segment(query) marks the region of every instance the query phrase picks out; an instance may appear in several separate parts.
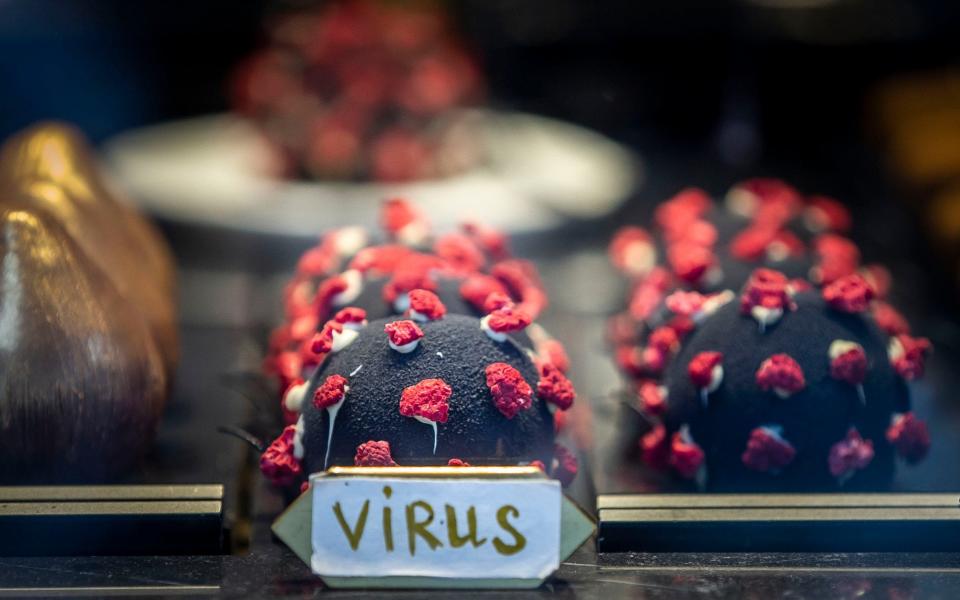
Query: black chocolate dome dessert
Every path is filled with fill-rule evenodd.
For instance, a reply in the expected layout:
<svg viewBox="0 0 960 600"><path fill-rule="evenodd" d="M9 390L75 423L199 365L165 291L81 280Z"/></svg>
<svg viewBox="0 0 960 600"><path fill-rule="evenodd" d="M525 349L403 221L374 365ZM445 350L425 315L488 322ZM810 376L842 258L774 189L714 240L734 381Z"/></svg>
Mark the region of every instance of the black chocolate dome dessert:
<svg viewBox="0 0 960 600"><path fill-rule="evenodd" d="M554 410L567 410L575 399L572 385L554 364L535 359L531 351L506 334L529 323L509 300L491 304L491 312L481 319L472 316L448 314L435 294L421 290L411 292L415 320L398 316L366 322L357 309L346 309L342 327L330 330L323 361L309 380L287 395L287 409L301 412L296 424L289 426L264 454L261 464L266 475L281 485L297 482L303 475L337 465L539 464L561 480L571 479L576 468L565 451L554 447Z"/></svg>

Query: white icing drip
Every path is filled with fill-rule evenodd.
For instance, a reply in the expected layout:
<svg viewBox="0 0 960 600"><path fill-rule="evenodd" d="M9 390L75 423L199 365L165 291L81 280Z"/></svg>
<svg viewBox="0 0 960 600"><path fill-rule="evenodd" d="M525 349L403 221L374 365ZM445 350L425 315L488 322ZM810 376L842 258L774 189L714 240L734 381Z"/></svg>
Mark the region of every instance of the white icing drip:
<svg viewBox="0 0 960 600"><path fill-rule="evenodd" d="M401 345L397 345L388 339L388 343L391 348L396 351L404 354L409 353L416 349L419 344L420 339L416 339L406 344Z"/></svg>
<svg viewBox="0 0 960 600"><path fill-rule="evenodd" d="M840 356L854 350L863 348L858 343L847 340L837 339L832 342L828 350L828 355L831 361L835 360Z"/></svg>
<svg viewBox="0 0 960 600"><path fill-rule="evenodd" d="M344 397L334 405L327 407L327 411L329 416L329 422L327 443L324 461L324 470L327 468L330 452L336 417L346 397L346 395L349 390L349 386L345 386L344 391Z"/></svg>
<svg viewBox="0 0 960 600"><path fill-rule="evenodd" d="M331 298L332 302L335 306L343 306L351 304L361 294L363 287L363 277L360 271L353 269L349 269L341 274L347 283L347 288L343 291L335 295Z"/></svg>
<svg viewBox="0 0 960 600"><path fill-rule="evenodd" d="M657 255L655 247L650 242L638 240L628 245L624 253L624 266L627 272L635 276L639 276L646 275L656 264Z"/></svg>
<svg viewBox="0 0 960 600"><path fill-rule="evenodd" d="M436 422L421 416L415 414L414 418L418 421L422 423L427 424L432 426L434 436L433 453L435 456L437 447L438 431L437 424Z"/></svg>
<svg viewBox="0 0 960 600"><path fill-rule="evenodd" d="M773 262L781 262L790 257L790 250L788 246L781 241L774 241L767 245L765 251L767 259Z"/></svg>
<svg viewBox="0 0 960 600"><path fill-rule="evenodd" d="M355 341L359 334L356 330L345 328L340 332L334 331L332 335L333 340L332 341L331 351L334 353L341 351Z"/></svg>
<svg viewBox="0 0 960 600"><path fill-rule="evenodd" d="M362 368L363 365L361 364L352 371L349 375L350 377L354 377L357 373L359 373Z"/></svg>
<svg viewBox="0 0 960 600"><path fill-rule="evenodd" d="M295 412L301 412L304 397L309 384L308 382L304 382L288 389L284 396L283 401L284 406L288 411Z"/></svg>
<svg viewBox="0 0 960 600"><path fill-rule="evenodd" d="M398 313L404 313L409 309L410 305L409 295L407 293L403 293L398 295L394 301L393 305L394 309Z"/></svg>
<svg viewBox="0 0 960 600"><path fill-rule="evenodd" d="M829 218L825 211L818 207L814 206L810 206L804 211L803 218L803 222L807 229L813 233L820 233L824 231L829 221Z"/></svg>
<svg viewBox="0 0 960 600"><path fill-rule="evenodd" d="M890 339L888 346L888 356L891 361L895 361L901 358L904 354L905 350L901 342L895 337Z"/></svg>
<svg viewBox="0 0 960 600"><path fill-rule="evenodd" d="M773 390L776 395L781 399L785 399L791 396L793 394L790 390L782 388L774 387Z"/></svg>
<svg viewBox="0 0 960 600"><path fill-rule="evenodd" d="M507 337L506 333L503 333L495 331L489 327L489 314L480 320L480 327L486 334L491 339L497 342L502 342L506 341Z"/></svg>
<svg viewBox="0 0 960 600"><path fill-rule="evenodd" d="M335 234L334 243L337 254L343 257L352 255L356 253L367 244L368 236L366 230L362 227L356 226L340 228Z"/></svg>
<svg viewBox="0 0 960 600"><path fill-rule="evenodd" d="M857 391L858 397L862 405L866 406L866 400L864 387L861 382L855 386Z"/></svg>
<svg viewBox="0 0 960 600"><path fill-rule="evenodd" d="M413 321L424 323L430 320L426 315L417 311L413 309L409 309L409 315L410 319L415 320Z"/></svg>
<svg viewBox="0 0 960 600"><path fill-rule="evenodd" d="M753 193L738 187L735 187L728 192L725 197L725 206L732 212L744 217L752 217L756 210L757 198Z"/></svg>
<svg viewBox="0 0 960 600"><path fill-rule="evenodd" d="M777 322L783 315L783 308L767 308L759 305L751 308L751 315L758 323L760 328L760 332L763 333L766 327Z"/></svg>
<svg viewBox="0 0 960 600"><path fill-rule="evenodd" d="M723 381L724 372L722 364L716 364L711 371L711 379L709 385L705 388L709 394L717 390Z"/></svg>
<svg viewBox="0 0 960 600"><path fill-rule="evenodd" d="M302 439L305 427L303 414L298 419L295 428L295 432L293 440L293 455L297 460L301 460L304 455L304 447Z"/></svg>
<svg viewBox="0 0 960 600"><path fill-rule="evenodd" d="M700 309L693 315L694 321L698 323L715 313L715 312L735 298L735 293L731 290L724 290L709 297L704 301Z"/></svg>
<svg viewBox="0 0 960 600"><path fill-rule="evenodd" d="M397 233L397 238L400 243L410 246L416 246L424 244L429 237L430 231L426 223L420 220L414 220L400 229Z"/></svg>

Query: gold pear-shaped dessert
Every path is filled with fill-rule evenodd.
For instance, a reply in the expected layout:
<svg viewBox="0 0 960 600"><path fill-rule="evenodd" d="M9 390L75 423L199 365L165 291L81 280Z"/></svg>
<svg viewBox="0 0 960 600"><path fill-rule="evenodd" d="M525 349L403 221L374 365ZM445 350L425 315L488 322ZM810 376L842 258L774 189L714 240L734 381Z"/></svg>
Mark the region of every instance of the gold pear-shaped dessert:
<svg viewBox="0 0 960 600"><path fill-rule="evenodd" d="M80 132L68 125L57 123L43 123L32 127L10 138L0 149L0 191L13 192L39 210L43 210L56 219L90 259L101 267L121 295L137 305L147 319L160 347L168 373L172 373L179 354L175 301L175 272L169 250L157 231L109 188L96 162L91 148Z"/></svg>
<svg viewBox="0 0 960 600"><path fill-rule="evenodd" d="M83 139L70 127L54 124L35 127L9 140L0 150L0 414L0 483L56 482L109 480L135 464L149 448L169 390L171 375L177 359L177 341L173 267L167 248L152 227L124 203L117 201L104 182Z"/></svg>

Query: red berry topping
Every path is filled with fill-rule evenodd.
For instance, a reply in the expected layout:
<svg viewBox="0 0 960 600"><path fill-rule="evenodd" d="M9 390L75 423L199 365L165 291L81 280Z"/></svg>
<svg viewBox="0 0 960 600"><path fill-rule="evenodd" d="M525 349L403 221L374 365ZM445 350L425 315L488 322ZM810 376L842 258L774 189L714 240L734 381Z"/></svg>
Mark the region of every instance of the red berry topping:
<svg viewBox="0 0 960 600"><path fill-rule="evenodd" d="M660 205L656 210L654 217L655 222L668 237L673 233L681 232L691 223L696 220L710 209L712 201L704 191L696 188L687 188L682 190L673 197Z"/></svg>
<svg viewBox="0 0 960 600"><path fill-rule="evenodd" d="M760 366L756 374L757 385L764 391L773 390L780 396L785 397L801 391L805 386L805 379L800 365L791 357L784 353L769 356Z"/></svg>
<svg viewBox="0 0 960 600"><path fill-rule="evenodd" d="M879 328L890 336L893 336L910 333L910 328L909 324L903 315L892 306L886 302L878 301L873 304L872 311L873 316Z"/></svg>
<svg viewBox="0 0 960 600"><path fill-rule="evenodd" d="M805 219L814 231L831 231L843 233L849 230L852 224L852 219L848 210L843 204L832 198L825 196L812 196L808 200Z"/></svg>
<svg viewBox="0 0 960 600"><path fill-rule="evenodd" d="M785 275L776 270L761 268L754 270L744 287L741 297L741 313L746 314L754 314L756 307L768 311L786 311L794 309L789 283Z"/></svg>
<svg viewBox="0 0 960 600"><path fill-rule="evenodd" d="M492 294L496 293L507 296L508 292L504 284L492 276L480 274L474 274L465 279L460 287L460 294L462 298L477 310L486 313L490 311L485 310L485 301Z"/></svg>
<svg viewBox="0 0 960 600"><path fill-rule="evenodd" d="M866 468L874 457L873 441L863 439L855 428L851 428L845 439L838 442L831 447L828 459L828 466L832 475L841 479L846 479L856 471Z"/></svg>
<svg viewBox="0 0 960 600"><path fill-rule="evenodd" d="M874 297L874 290L866 280L860 274L852 274L840 278L824 287L822 295L827 304L835 310L850 313L857 313L866 311Z"/></svg>
<svg viewBox="0 0 960 600"><path fill-rule="evenodd" d="M662 326L653 330L648 338L648 346L654 348L664 354L671 354L679 348L680 342L678 334L672 327L666 326Z"/></svg>
<svg viewBox="0 0 960 600"><path fill-rule="evenodd" d="M381 274L393 273L407 258L416 253L408 247L395 244L366 247L360 250L350 262L349 268L365 273L370 272Z"/></svg>
<svg viewBox="0 0 960 600"><path fill-rule="evenodd" d="M711 223L704 220L698 219L691 222L680 234L680 237L673 243L684 243L696 245L711 249L715 244L718 237L718 233L715 226Z"/></svg>
<svg viewBox="0 0 960 600"><path fill-rule="evenodd" d="M490 313L486 321L488 327L493 331L499 333L505 333L517 331L521 331L531 324L532 320L529 314L521 308L515 307L505 306Z"/></svg>
<svg viewBox="0 0 960 600"><path fill-rule="evenodd" d="M657 308L667 290L672 284L670 272L661 267L656 267L633 290L629 304L629 313L635 320L640 321L646 320Z"/></svg>
<svg viewBox="0 0 960 600"><path fill-rule="evenodd" d="M567 411L556 411L553 416L554 418L554 430L555 434L559 434L565 430L568 424L569 419Z"/></svg>
<svg viewBox="0 0 960 600"><path fill-rule="evenodd" d="M914 463L920 461L927 455L930 445L930 437L926 424L915 416L912 411L894 416L892 423L886 432L886 439L896 448L897 452L909 462Z"/></svg>
<svg viewBox="0 0 960 600"><path fill-rule="evenodd" d="M576 477L579 467L577 458L569 449L557 443L554 448L554 457L553 461L554 465L552 476L560 482L563 487L569 486Z"/></svg>
<svg viewBox="0 0 960 600"><path fill-rule="evenodd" d="M447 466L454 467L467 467L471 466L469 463L458 458L452 458L448 460Z"/></svg>
<svg viewBox="0 0 960 600"><path fill-rule="evenodd" d="M492 363L485 368L486 379L486 385L490 389L495 407L507 418L511 419L522 410L527 410L532 406L533 390L517 369L505 363Z"/></svg>
<svg viewBox="0 0 960 600"><path fill-rule="evenodd" d="M860 270L861 275L866 279L875 292L875 297L881 299L886 297L892 288L893 280L892 274L885 266L877 264L872 264L864 267Z"/></svg>
<svg viewBox="0 0 960 600"><path fill-rule="evenodd" d="M540 367L540 379L537 386L537 394L541 399L553 404L562 411L569 409L572 405L576 397L576 393L572 384L557 367L550 363L543 363Z"/></svg>
<svg viewBox="0 0 960 600"><path fill-rule="evenodd" d="M326 354L332 351L334 334L343 332L343 324L335 321L328 321L320 332L314 335L311 341L311 350L317 354Z"/></svg>
<svg viewBox="0 0 960 600"><path fill-rule="evenodd" d="M665 300L666 307L675 314L691 317L697 314L703 307L708 297L695 291L676 291L667 296Z"/></svg>
<svg viewBox="0 0 960 600"><path fill-rule="evenodd" d="M678 243L670 246L668 250L668 261L673 272L679 279L691 284L697 284L715 263L715 256L710 248L688 243Z"/></svg>
<svg viewBox="0 0 960 600"><path fill-rule="evenodd" d="M402 393L399 406L399 413L406 417L416 417L438 423L446 423L448 416L449 405L448 401L452 394L452 389L443 379L424 379L416 384L405 388Z"/></svg>
<svg viewBox="0 0 960 600"><path fill-rule="evenodd" d="M781 436L777 427L759 427L752 430L746 448L741 457L743 464L750 469L762 472L776 472L792 462L796 454L794 447Z"/></svg>
<svg viewBox="0 0 960 600"><path fill-rule="evenodd" d="M859 266L860 258L859 250L853 242L841 236L833 234L825 234L817 237L813 242L813 248L819 259L819 262L814 271L814 278L823 284L828 284L842 277L855 273Z"/></svg>
<svg viewBox="0 0 960 600"><path fill-rule="evenodd" d="M626 226L617 231L609 247L609 256L612 263L616 268L630 275L639 276L645 275L654 265L655 259L655 250L652 239L648 233L642 228L634 226Z"/></svg>
<svg viewBox="0 0 960 600"><path fill-rule="evenodd" d="M302 470L300 462L294 456L294 439L296 432L296 425L289 425L283 431L280 436L273 441L260 457L260 468L263 475L275 485L283 487L291 485L301 476Z"/></svg>
<svg viewBox="0 0 960 600"><path fill-rule="evenodd" d="M390 467L397 466L392 457L390 445L388 441L371 441L358 445L354 459L354 466L383 467L385 466Z"/></svg>
<svg viewBox="0 0 960 600"><path fill-rule="evenodd" d="M297 274L313 277L319 277L327 274L336 268L338 261L338 257L332 244L321 243L305 252L298 261L296 269Z"/></svg>
<svg viewBox="0 0 960 600"><path fill-rule="evenodd" d="M696 477L704 461L705 456L702 450L689 436L685 431L677 431L672 437L670 448L670 455L668 461L669 465L681 476L688 479L692 479Z"/></svg>
<svg viewBox="0 0 960 600"><path fill-rule="evenodd" d="M403 199L396 198L387 200L381 206L381 224L385 231L393 235L398 234L403 228L415 223L424 221L419 211L409 202Z"/></svg>
<svg viewBox="0 0 960 600"><path fill-rule="evenodd" d="M854 385L861 385L865 379L868 363L866 354L862 346L852 341L836 340L831 343L828 353L830 360L830 373L832 378Z"/></svg>
<svg viewBox="0 0 960 600"><path fill-rule="evenodd" d="M401 320L388 323L383 327L388 337L391 344L398 347L405 346L414 342L424 337L423 332L416 323L410 320Z"/></svg>
<svg viewBox="0 0 960 600"><path fill-rule="evenodd" d="M696 387L702 389L706 388L708 389L719 383L714 380L714 371L716 367L721 366L723 358L722 353L714 351L705 351L697 354L690 362L688 366L688 374L691 380Z"/></svg>
<svg viewBox="0 0 960 600"><path fill-rule="evenodd" d="M508 239L505 234L497 230L478 223L464 223L461 227L464 233L471 237L474 242L495 260L502 260L507 258L510 254Z"/></svg>
<svg viewBox="0 0 960 600"><path fill-rule="evenodd" d="M483 309L485 313L490 313L501 308L508 307L513 307L515 304L509 296L506 293L494 292L489 294L483 304Z"/></svg>
<svg viewBox="0 0 960 600"><path fill-rule="evenodd" d="M666 410L667 406L666 401L667 392L665 387L649 381L645 381L638 386L638 397L641 409L647 414L653 416L661 416Z"/></svg>
<svg viewBox="0 0 960 600"><path fill-rule="evenodd" d="M759 260L765 256L768 246L774 242L779 231L776 227L766 225L754 224L739 232L730 243L730 253L737 259L751 262Z"/></svg>
<svg viewBox="0 0 960 600"><path fill-rule="evenodd" d="M320 314L326 314L332 304L335 297L349 289L350 283L344 275L340 274L328 278L321 282L317 290L315 297L314 302Z"/></svg>
<svg viewBox="0 0 960 600"><path fill-rule="evenodd" d="M436 320L442 318L446 313L446 308L439 298L436 294L427 290L417 289L409 292L410 309L420 315L429 320Z"/></svg>
<svg viewBox="0 0 960 600"><path fill-rule="evenodd" d="M478 271L484 267L486 260L482 252L468 236L460 233L449 233L439 238L435 243L433 248L435 253L450 264L456 270L467 273Z"/></svg>
<svg viewBox="0 0 960 600"><path fill-rule="evenodd" d="M542 461L538 460L534 460L529 463L529 466L535 467L546 473L546 467Z"/></svg>
<svg viewBox="0 0 960 600"><path fill-rule="evenodd" d="M665 426L659 422L655 427L642 436L639 444L641 452L641 457L644 463L654 469L663 469L667 467L669 461L670 451L670 445Z"/></svg>
<svg viewBox="0 0 960 600"><path fill-rule="evenodd" d="M398 297L413 290L420 289L431 291L438 289L434 276L434 272L442 269L444 265L442 261L436 257L419 254L411 254L403 265L397 268L390 279L383 287L382 294L385 301L390 304L394 304Z"/></svg>
<svg viewBox="0 0 960 600"><path fill-rule="evenodd" d="M536 318L547 306L547 299L535 267L531 262L514 259L508 259L495 264L491 269L491 275L503 282L513 297L519 298L518 308L522 309L528 313L532 319Z"/></svg>
<svg viewBox="0 0 960 600"><path fill-rule="evenodd" d="M893 337L890 341L888 351L891 363L899 375L907 380L914 380L922 376L924 372L926 355L932 350L932 346L927 338L915 338L905 334L901 334Z"/></svg>
<svg viewBox="0 0 960 600"><path fill-rule="evenodd" d="M333 317L333 321L343 324L361 324L366 320L367 316L366 312L364 309L356 307L347 307L337 312Z"/></svg>
<svg viewBox="0 0 960 600"><path fill-rule="evenodd" d="M320 409L332 407L342 401L345 397L348 387L348 380L344 377L337 374L328 376L325 380L324 383L317 387L314 393L313 400L313 404L316 408Z"/></svg>

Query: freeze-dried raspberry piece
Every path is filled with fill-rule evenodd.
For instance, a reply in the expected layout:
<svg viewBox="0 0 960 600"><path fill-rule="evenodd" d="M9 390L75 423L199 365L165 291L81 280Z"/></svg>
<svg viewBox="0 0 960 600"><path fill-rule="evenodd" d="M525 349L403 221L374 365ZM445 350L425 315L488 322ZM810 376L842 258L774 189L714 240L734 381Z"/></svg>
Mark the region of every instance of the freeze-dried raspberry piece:
<svg viewBox="0 0 960 600"><path fill-rule="evenodd" d="M328 376L325 380L324 383L317 387L314 393L313 400L313 405L319 409L328 408L336 405L343 401L346 394L349 390L348 380L344 377L337 374Z"/></svg>
<svg viewBox="0 0 960 600"><path fill-rule="evenodd" d="M541 399L553 404L562 411L569 409L575 401L576 393L572 384L557 367L550 363L545 363L540 366L540 378L537 388L537 394Z"/></svg>
<svg viewBox="0 0 960 600"><path fill-rule="evenodd" d="M932 351L932 346L929 340L925 338L915 338L905 334L901 334L891 338L888 348L889 359L894 368L900 376L909 381L915 380L923 375L925 368L925 359L927 354Z"/></svg>
<svg viewBox="0 0 960 600"><path fill-rule="evenodd" d="M527 410L532 406L533 390L517 369L505 363L492 363L485 368L486 383L491 392L493 401L498 410L507 418L511 419L522 410Z"/></svg>
<svg viewBox="0 0 960 600"><path fill-rule="evenodd" d="M781 398L785 398L802 390L806 384L802 368L793 358L783 352L771 356L762 363L756 373L756 383L763 391L772 390Z"/></svg>
<svg viewBox="0 0 960 600"><path fill-rule="evenodd" d="M866 280L860 275L855 273L838 279L825 287L822 292L822 296L829 306L835 310L850 313L857 313L866 311L874 297L874 290Z"/></svg>
<svg viewBox="0 0 960 600"><path fill-rule="evenodd" d="M261 473L275 485L283 487L291 485L300 478L302 471L300 461L294 457L294 439L296 432L296 425L289 425L283 431L279 437L274 440L261 456L260 463Z"/></svg>
<svg viewBox="0 0 960 600"><path fill-rule="evenodd" d="M452 389L443 379L424 379L416 384L405 388L402 393L399 406L399 413L406 417L411 417L438 423L446 423L448 416L449 406L448 401L452 394Z"/></svg>
<svg viewBox="0 0 960 600"><path fill-rule="evenodd" d="M842 481L853 475L855 471L864 469L869 465L874 456L873 441L863 439L855 427L848 431L846 438L838 442L831 447L828 459L828 464L831 474Z"/></svg>
<svg viewBox="0 0 960 600"><path fill-rule="evenodd" d="M444 317L447 311L446 307L435 293L427 290L416 289L409 292L409 297L411 316L418 320L427 321L440 319Z"/></svg>
<svg viewBox="0 0 960 600"><path fill-rule="evenodd" d="M907 413L894 415L892 422L886 433L886 438L895 448L898 454L905 458L908 462L913 463L920 461L927 455L931 443L928 429L925 423L916 417L912 411Z"/></svg>
<svg viewBox="0 0 960 600"><path fill-rule="evenodd" d="M782 437L779 427L774 426L756 427L751 433L746 448L741 457L743 464L752 470L775 473L792 462L796 455L796 451L792 445Z"/></svg>
<svg viewBox="0 0 960 600"><path fill-rule="evenodd" d="M397 466L392 457L390 445L388 441L375 441L371 440L358 446L355 454L354 461L355 466L381 467L385 466L390 467Z"/></svg>

